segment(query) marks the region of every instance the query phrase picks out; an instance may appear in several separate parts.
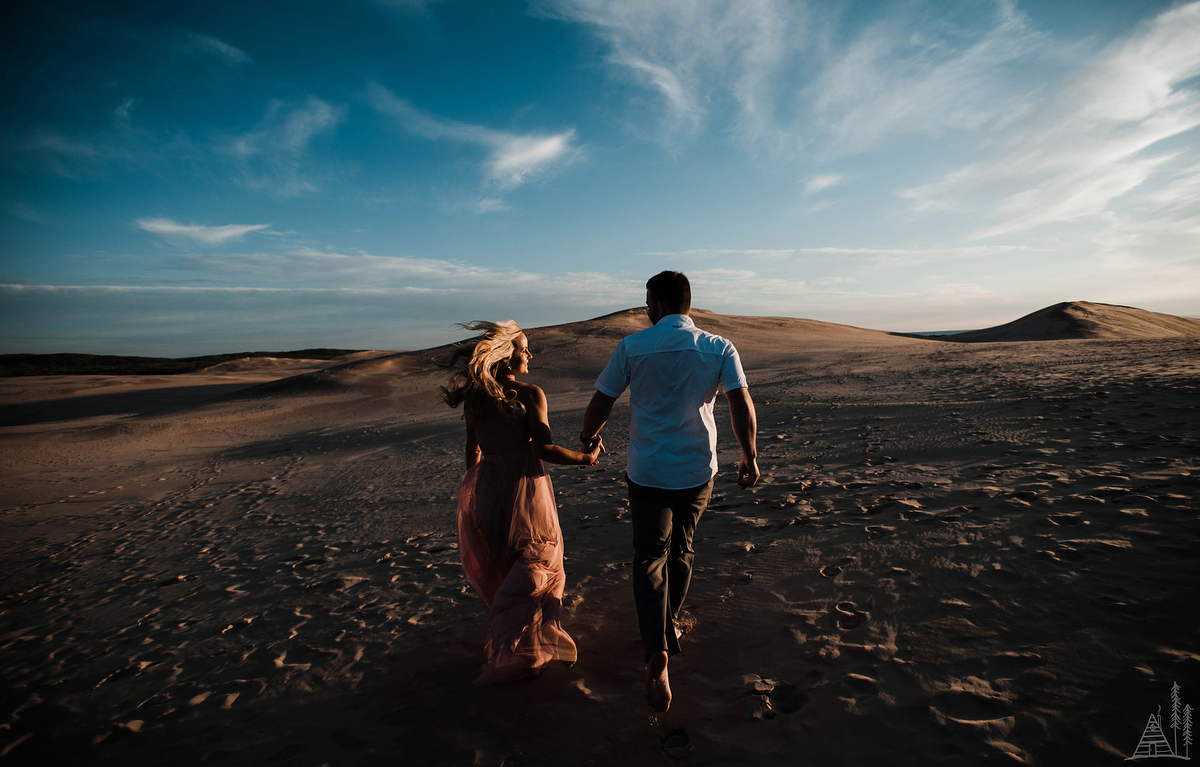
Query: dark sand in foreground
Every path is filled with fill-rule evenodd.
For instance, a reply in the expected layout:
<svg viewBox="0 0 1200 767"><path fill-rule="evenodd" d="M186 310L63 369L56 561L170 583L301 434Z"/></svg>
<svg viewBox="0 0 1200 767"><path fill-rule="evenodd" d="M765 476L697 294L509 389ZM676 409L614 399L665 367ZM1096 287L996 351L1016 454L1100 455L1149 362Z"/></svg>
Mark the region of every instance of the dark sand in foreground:
<svg viewBox="0 0 1200 767"><path fill-rule="evenodd" d="M642 666L627 571L631 548L623 473L629 408L623 399L605 433L611 455L597 468L552 467L567 548L567 628L580 644L580 661L570 669L556 665L534 681L481 690L469 685L482 659L484 615L456 560L453 496L462 473L460 414L437 404L432 390L442 377L421 354L367 356L323 372L240 365L175 377L65 377L0 379L0 456L3 460L1 764L62 759L91 764L390 765L770 764L1116 764L1134 751L1148 716L1162 706L1169 727L1169 687L1179 682L1185 703L1200 704L1200 627L1194 602L1200 580L1200 337L1070 340L965 345L907 338L823 323L696 314L697 325L730 337L742 352L759 413L761 485L744 493L732 481L737 449L719 404L722 473L698 532L697 573L687 607L693 624L671 673L676 701L668 714L654 718L641 699ZM547 389L557 439L568 444L578 430L595 375L620 337L646 323L637 312L529 333L536 357L529 380Z"/></svg>

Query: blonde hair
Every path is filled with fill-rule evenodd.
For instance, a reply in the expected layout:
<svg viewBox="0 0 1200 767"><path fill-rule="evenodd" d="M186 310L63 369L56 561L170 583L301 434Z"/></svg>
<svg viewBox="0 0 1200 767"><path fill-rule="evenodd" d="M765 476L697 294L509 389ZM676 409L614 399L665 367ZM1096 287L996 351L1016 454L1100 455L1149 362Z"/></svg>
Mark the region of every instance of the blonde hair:
<svg viewBox="0 0 1200 767"><path fill-rule="evenodd" d="M502 412L514 415L519 408L515 392L506 392L497 378L497 373L502 364L507 369L507 362L515 352L515 341L523 332L514 320L496 322L478 321L457 324L467 330L478 331L482 334L473 341L464 342L456 346L444 366L449 367L455 366L460 359L470 354L470 358L464 369L457 372L449 380L449 387L441 387L442 397L450 407L454 408L465 401L474 415L482 415L484 403L488 401L501 406Z"/></svg>

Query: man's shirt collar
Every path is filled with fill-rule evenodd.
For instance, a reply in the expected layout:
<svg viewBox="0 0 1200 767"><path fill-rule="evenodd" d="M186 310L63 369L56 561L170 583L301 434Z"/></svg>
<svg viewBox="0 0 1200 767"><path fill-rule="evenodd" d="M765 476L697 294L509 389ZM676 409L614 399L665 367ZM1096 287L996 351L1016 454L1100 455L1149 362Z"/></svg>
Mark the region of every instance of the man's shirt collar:
<svg viewBox="0 0 1200 767"><path fill-rule="evenodd" d="M695 326L690 316L683 314L669 314L661 318L654 326L659 326L681 328L688 328Z"/></svg>

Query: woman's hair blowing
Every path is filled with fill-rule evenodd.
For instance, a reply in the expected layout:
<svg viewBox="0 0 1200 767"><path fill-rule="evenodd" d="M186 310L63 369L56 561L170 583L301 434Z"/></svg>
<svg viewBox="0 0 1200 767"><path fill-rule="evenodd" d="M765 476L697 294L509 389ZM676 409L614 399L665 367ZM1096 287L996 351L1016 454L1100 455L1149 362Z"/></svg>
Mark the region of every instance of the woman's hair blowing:
<svg viewBox="0 0 1200 767"><path fill-rule="evenodd" d="M456 346L445 366L452 367L459 363L460 359L470 354L465 370L458 371L450 378L449 387L441 387L442 397L451 408L456 407L474 394L481 394L499 404L508 406L509 411L515 406L515 392L507 396L497 377L498 369L510 359L515 349L514 342L523 331L514 320L496 322L478 321L457 324L461 328L482 333L473 345L469 342Z"/></svg>

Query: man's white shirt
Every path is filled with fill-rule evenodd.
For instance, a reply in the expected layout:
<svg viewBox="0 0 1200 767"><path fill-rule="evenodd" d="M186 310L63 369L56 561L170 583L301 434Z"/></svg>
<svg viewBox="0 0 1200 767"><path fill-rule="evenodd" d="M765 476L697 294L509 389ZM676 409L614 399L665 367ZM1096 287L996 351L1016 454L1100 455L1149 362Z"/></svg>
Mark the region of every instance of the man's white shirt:
<svg viewBox="0 0 1200 767"><path fill-rule="evenodd" d="M632 412L627 472L631 480L640 485L668 489L692 488L707 483L717 472L715 419L713 413L716 394L748 386L737 351L728 339L697 329L688 315L674 314L663 317L652 327L623 338L596 382L595 388L609 397L617 398L629 387Z"/></svg>

